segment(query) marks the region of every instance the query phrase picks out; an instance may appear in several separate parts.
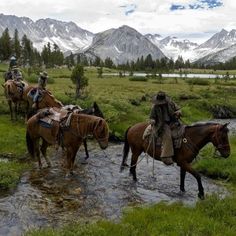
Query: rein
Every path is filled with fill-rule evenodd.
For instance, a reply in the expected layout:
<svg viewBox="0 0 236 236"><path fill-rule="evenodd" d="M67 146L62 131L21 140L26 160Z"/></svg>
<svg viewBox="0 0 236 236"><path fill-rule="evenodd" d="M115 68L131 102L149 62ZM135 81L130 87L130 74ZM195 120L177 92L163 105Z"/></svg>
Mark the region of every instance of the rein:
<svg viewBox="0 0 236 236"><path fill-rule="evenodd" d="M218 134L220 129L220 125L217 125L216 127L213 135L212 138L215 139L217 145L215 146L215 150L218 151L225 148L229 147L229 144L221 144L220 140L221 141Z"/></svg>

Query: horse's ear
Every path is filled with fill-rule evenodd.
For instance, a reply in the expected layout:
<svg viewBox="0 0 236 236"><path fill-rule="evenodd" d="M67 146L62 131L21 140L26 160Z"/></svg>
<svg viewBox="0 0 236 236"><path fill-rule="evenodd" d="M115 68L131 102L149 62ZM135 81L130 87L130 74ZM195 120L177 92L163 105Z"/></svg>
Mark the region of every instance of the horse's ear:
<svg viewBox="0 0 236 236"><path fill-rule="evenodd" d="M225 123L224 126L223 124L221 129L227 128L227 126L231 123L229 122Z"/></svg>
<svg viewBox="0 0 236 236"><path fill-rule="evenodd" d="M96 100L93 104L93 107L96 111L98 108L98 104L97 106Z"/></svg>

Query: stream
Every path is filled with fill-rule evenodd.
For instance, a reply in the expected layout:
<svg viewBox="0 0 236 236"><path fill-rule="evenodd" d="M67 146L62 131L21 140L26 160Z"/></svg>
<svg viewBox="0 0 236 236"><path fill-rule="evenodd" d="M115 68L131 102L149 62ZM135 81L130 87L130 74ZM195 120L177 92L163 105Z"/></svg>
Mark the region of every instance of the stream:
<svg viewBox="0 0 236 236"><path fill-rule="evenodd" d="M63 161L61 151L54 151L51 159L53 164L52 168L44 168L39 171L36 161L33 169L27 172L23 175L17 188L14 193L0 198L0 236L17 236L30 229L48 226L55 227L60 227L64 224L74 221L82 221L89 222L93 220L104 218L112 220L119 220L122 214L124 208L141 204L151 204L165 201L169 203L179 201L189 205L193 205L198 201L197 194L197 181L189 174L186 175L186 193L181 194L179 190L179 181L180 183L179 169L176 165L170 166L165 166L162 162L154 161L154 177L153 174L153 162L151 158L144 157L137 167L137 172L138 182L134 183L127 169L120 173L119 170L122 157L123 144L110 144L108 148L103 152L94 141L90 141L88 145L90 156L85 165L83 148L78 152L75 169L75 174L70 178L65 178L65 171L62 165ZM227 190L218 183L203 176L202 181L206 194L211 194L215 193L222 197L228 194Z"/></svg>

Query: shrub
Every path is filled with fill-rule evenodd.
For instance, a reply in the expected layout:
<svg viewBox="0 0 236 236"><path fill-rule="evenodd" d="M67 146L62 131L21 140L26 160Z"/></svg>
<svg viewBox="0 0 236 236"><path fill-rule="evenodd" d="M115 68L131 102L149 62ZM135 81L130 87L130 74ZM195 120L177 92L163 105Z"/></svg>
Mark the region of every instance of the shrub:
<svg viewBox="0 0 236 236"><path fill-rule="evenodd" d="M131 81L144 81L144 82L148 81L148 78L147 77L135 76L137 77L132 77L128 79Z"/></svg>
<svg viewBox="0 0 236 236"><path fill-rule="evenodd" d="M194 78L190 79L189 78L186 82L190 85L204 85L202 86L210 85L210 81L206 79Z"/></svg>

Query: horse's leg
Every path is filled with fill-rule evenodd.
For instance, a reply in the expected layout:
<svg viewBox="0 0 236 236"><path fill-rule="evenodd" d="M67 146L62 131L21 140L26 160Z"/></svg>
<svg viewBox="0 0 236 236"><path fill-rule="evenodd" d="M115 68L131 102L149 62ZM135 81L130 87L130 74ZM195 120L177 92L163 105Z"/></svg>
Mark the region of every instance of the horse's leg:
<svg viewBox="0 0 236 236"><path fill-rule="evenodd" d="M43 141L40 149L45 159L48 166L49 167L51 167L51 163L47 156L46 150L47 152L47 148L49 145L43 138Z"/></svg>
<svg viewBox="0 0 236 236"><path fill-rule="evenodd" d="M87 147L87 139L83 139L83 144L85 149L86 157L85 159L88 159L89 157L89 155Z"/></svg>
<svg viewBox="0 0 236 236"><path fill-rule="evenodd" d="M12 105L12 101L10 100L8 100L8 103L10 111L11 120L13 120L13 114Z"/></svg>
<svg viewBox="0 0 236 236"><path fill-rule="evenodd" d="M68 176L73 174L73 167L75 156L74 158L75 153L72 147L68 147L67 150L67 169L68 173L66 174L67 178Z"/></svg>
<svg viewBox="0 0 236 236"><path fill-rule="evenodd" d="M43 168L42 167L42 165L40 155L39 144L39 140L38 138L35 142L35 151L38 161L39 169Z"/></svg>
<svg viewBox="0 0 236 236"><path fill-rule="evenodd" d="M18 104L18 102L16 102L15 101L14 106L15 120L17 120Z"/></svg>
<svg viewBox="0 0 236 236"><path fill-rule="evenodd" d="M186 171L193 175L196 179L198 183L198 196L200 199L204 199L204 189L202 185L201 178L201 177L197 171L193 169L191 165L188 163L185 164L180 167L182 168Z"/></svg>
<svg viewBox="0 0 236 236"><path fill-rule="evenodd" d="M184 184L185 186L185 181L186 171L182 168L180 168L180 190L183 192L185 192L185 187Z"/></svg>
<svg viewBox="0 0 236 236"><path fill-rule="evenodd" d="M142 153L140 152L133 152L132 154L131 161L130 170L130 174L132 174L134 182L135 181L137 181L136 172L136 167L139 155Z"/></svg>

